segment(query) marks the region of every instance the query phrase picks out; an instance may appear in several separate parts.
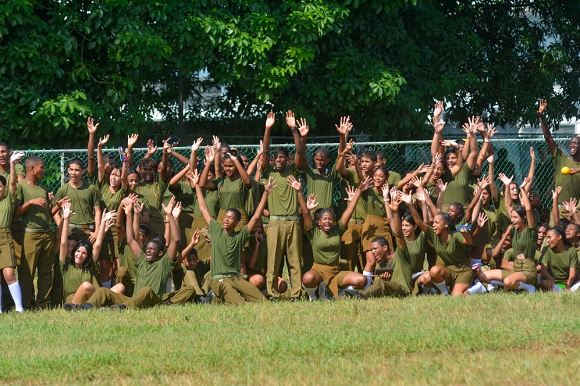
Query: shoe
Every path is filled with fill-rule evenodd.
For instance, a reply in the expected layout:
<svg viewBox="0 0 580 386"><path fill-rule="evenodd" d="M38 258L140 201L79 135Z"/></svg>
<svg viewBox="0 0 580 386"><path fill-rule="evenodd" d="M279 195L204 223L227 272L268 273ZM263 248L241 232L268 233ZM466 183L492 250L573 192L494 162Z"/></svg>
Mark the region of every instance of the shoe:
<svg viewBox="0 0 580 386"><path fill-rule="evenodd" d="M271 302L278 302L281 300L277 297L270 297L269 300Z"/></svg>
<svg viewBox="0 0 580 386"><path fill-rule="evenodd" d="M318 296L319 300L334 300L334 296L331 290L330 290L325 282L321 282L318 287Z"/></svg>
<svg viewBox="0 0 580 386"><path fill-rule="evenodd" d="M67 311L81 311L93 309L93 306L89 303L84 304L86 305L80 305L72 303L64 303L63 305L63 309L65 309Z"/></svg>
<svg viewBox="0 0 580 386"><path fill-rule="evenodd" d="M121 311L125 310L128 308L123 304L115 304L110 307L110 310Z"/></svg>
<svg viewBox="0 0 580 386"><path fill-rule="evenodd" d="M209 305L211 305L215 297L215 293L213 291L211 289L205 297L201 297L202 299L200 302L200 304Z"/></svg>
<svg viewBox="0 0 580 386"><path fill-rule="evenodd" d="M367 298L360 292L353 288L348 288L344 290L346 296L350 298L365 299Z"/></svg>
<svg viewBox="0 0 580 386"><path fill-rule="evenodd" d="M293 297L289 300L292 302L299 302L301 301L300 297Z"/></svg>

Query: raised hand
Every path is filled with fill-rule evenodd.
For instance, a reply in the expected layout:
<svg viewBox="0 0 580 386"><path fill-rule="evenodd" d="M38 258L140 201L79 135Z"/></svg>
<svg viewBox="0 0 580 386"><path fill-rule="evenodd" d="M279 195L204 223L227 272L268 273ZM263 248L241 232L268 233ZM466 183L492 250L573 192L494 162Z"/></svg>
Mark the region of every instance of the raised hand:
<svg viewBox="0 0 580 386"><path fill-rule="evenodd" d="M100 123L94 124L94 121L92 117L88 117L87 122L87 129L90 135L91 134L95 134Z"/></svg>
<svg viewBox="0 0 580 386"><path fill-rule="evenodd" d="M317 196L313 194L310 194L307 199L306 205L308 210L311 211L316 208L319 204L317 201Z"/></svg>
<svg viewBox="0 0 580 386"><path fill-rule="evenodd" d="M562 186L558 186L553 190L552 191L552 196L554 201L557 201L560 193L562 189Z"/></svg>
<svg viewBox="0 0 580 386"><path fill-rule="evenodd" d="M157 150L157 145L156 147L152 139L149 139L147 143L147 154L151 156L154 155Z"/></svg>
<svg viewBox="0 0 580 386"><path fill-rule="evenodd" d="M487 162L491 164L493 164L495 160L494 154L493 154L488 157L487 158Z"/></svg>
<svg viewBox="0 0 580 386"><path fill-rule="evenodd" d="M488 176L480 179L478 179L478 188L482 190L484 189L491 184L491 182L489 178L489 176Z"/></svg>
<svg viewBox="0 0 580 386"><path fill-rule="evenodd" d="M529 152L530 150L530 155L532 162L535 162L536 161L536 157L535 152L533 147L530 147Z"/></svg>
<svg viewBox="0 0 580 386"><path fill-rule="evenodd" d="M260 140L259 147L259 149L256 155L256 156L260 156L264 153L264 149L263 142L264 141Z"/></svg>
<svg viewBox="0 0 580 386"><path fill-rule="evenodd" d="M354 146L355 142L352 138L351 140L349 140L345 147L345 150L344 148L343 153L348 153L352 151Z"/></svg>
<svg viewBox="0 0 580 386"><path fill-rule="evenodd" d="M306 119L304 118L300 118L298 121L298 129L301 136L304 137L308 135L310 129L306 122Z"/></svg>
<svg viewBox="0 0 580 386"><path fill-rule="evenodd" d="M166 207L162 202L162 207L164 212L166 215L167 216L172 216L172 212L176 202L175 197L176 196L172 196Z"/></svg>
<svg viewBox="0 0 580 386"><path fill-rule="evenodd" d="M340 124L338 125L334 124L339 134L344 135L348 134L352 129L353 125L350 121L350 117L348 116L344 116L340 118Z"/></svg>
<svg viewBox="0 0 580 386"><path fill-rule="evenodd" d="M424 189L422 188L418 188L416 192L416 198L421 202L425 202L426 200L426 194Z"/></svg>
<svg viewBox="0 0 580 386"><path fill-rule="evenodd" d="M20 161L25 155L25 153L20 151L18 151L13 153L12 153L10 157L10 163L16 163Z"/></svg>
<svg viewBox="0 0 580 386"><path fill-rule="evenodd" d="M274 114L271 110L267 115L267 117L265 127L268 130L272 128L275 123L275 112Z"/></svg>
<svg viewBox="0 0 580 386"><path fill-rule="evenodd" d="M483 136L485 135L485 127L482 118L479 116L478 115L475 119L476 131L481 133L480 134Z"/></svg>
<svg viewBox="0 0 580 386"><path fill-rule="evenodd" d="M389 208L393 213L397 213L398 211L399 206L402 201L400 195L398 194L398 190L396 187L392 187L394 188L391 188L390 193L391 198L389 202L387 202L387 204Z"/></svg>
<svg viewBox="0 0 580 386"><path fill-rule="evenodd" d="M191 183L193 187L196 187L199 183L199 177L200 179L199 173L197 169L194 169L192 175L190 178Z"/></svg>
<svg viewBox="0 0 580 386"><path fill-rule="evenodd" d="M442 133L445 126L446 122L442 122L438 121L432 124L433 127L435 132L438 133Z"/></svg>
<svg viewBox="0 0 580 386"><path fill-rule="evenodd" d="M486 137L489 139L491 139L497 132L496 128L493 125L489 123L487 124Z"/></svg>
<svg viewBox="0 0 580 386"><path fill-rule="evenodd" d="M194 141L191 147L191 151L193 152L197 152L200 147L203 140L203 138L202 137L198 137L196 141Z"/></svg>
<svg viewBox="0 0 580 386"><path fill-rule="evenodd" d="M206 163L212 164L211 163L214 161L215 157L215 151L214 147L210 146L206 146L205 149L205 155Z"/></svg>
<svg viewBox="0 0 580 386"><path fill-rule="evenodd" d="M528 186L530 182L531 181L527 178L529 177L525 177L521 185L520 186L520 190L528 190L529 187Z"/></svg>
<svg viewBox="0 0 580 386"><path fill-rule="evenodd" d="M72 204L69 200L62 205L62 214L63 218L68 219L77 213L72 212Z"/></svg>
<svg viewBox="0 0 580 386"><path fill-rule="evenodd" d="M267 184L265 185L264 186L265 191L269 193L271 193L277 186L275 182L275 178L274 177L270 177Z"/></svg>
<svg viewBox="0 0 580 386"><path fill-rule="evenodd" d="M302 185L299 179L296 179L294 176L290 175L287 179L287 184L295 190L299 192L302 186Z"/></svg>
<svg viewBox="0 0 580 386"><path fill-rule="evenodd" d="M544 99L540 99L539 104L538 110L538 114L542 115L544 112L547 106L547 101Z"/></svg>
<svg viewBox="0 0 580 386"><path fill-rule="evenodd" d="M409 194L404 194L403 192L399 192L399 196L403 202L404 202L409 205L413 204L412 203L412 196Z"/></svg>
<svg viewBox="0 0 580 386"><path fill-rule="evenodd" d="M201 231L198 227L192 235L191 240L191 244L194 246L198 244L200 240L201 232Z"/></svg>
<svg viewBox="0 0 580 386"><path fill-rule="evenodd" d="M383 198L384 201L387 202L391 201L391 190L388 184L385 184L381 186L381 187Z"/></svg>
<svg viewBox="0 0 580 386"><path fill-rule="evenodd" d="M441 101L437 101L434 106L433 115L433 121L435 124L439 122L440 120L443 109L443 102Z"/></svg>
<svg viewBox="0 0 580 386"><path fill-rule="evenodd" d="M172 213L173 217L177 219L179 216L182 210L182 203L181 201L177 201L172 211Z"/></svg>
<svg viewBox="0 0 580 386"><path fill-rule="evenodd" d="M173 151L172 150L173 145L169 143L169 140L172 138L170 137L163 141L163 152L169 154Z"/></svg>
<svg viewBox="0 0 580 386"><path fill-rule="evenodd" d="M285 117L287 126L291 128L292 129L296 127L296 121L294 113L290 110L288 110Z"/></svg>
<svg viewBox="0 0 580 386"><path fill-rule="evenodd" d="M418 188L421 186L421 178L418 176L414 176L410 181L412 185Z"/></svg>
<svg viewBox="0 0 580 386"><path fill-rule="evenodd" d="M134 213L137 215L141 214L143 211L144 203L134 202L133 207Z"/></svg>
<svg viewBox="0 0 580 386"><path fill-rule="evenodd" d="M345 189L347 196L344 200L349 202L353 200L354 196L356 193L357 188L353 186L349 186L346 188Z"/></svg>
<svg viewBox="0 0 580 386"><path fill-rule="evenodd" d="M436 153L432 158L432 166L435 167L438 163L442 162L443 158L443 155L439 153Z"/></svg>
<svg viewBox="0 0 580 386"><path fill-rule="evenodd" d="M127 147L129 148L133 148L136 143L138 139L138 134L130 134L132 135L128 135L127 140Z"/></svg>
<svg viewBox="0 0 580 386"><path fill-rule="evenodd" d="M214 135L213 138L212 143L215 154L216 153L220 150L221 146L220 138Z"/></svg>
<svg viewBox="0 0 580 386"><path fill-rule="evenodd" d="M498 176L498 179L505 185L509 185L513 180L514 176L512 174L511 178L508 178L504 173L500 173Z"/></svg>
<svg viewBox="0 0 580 386"><path fill-rule="evenodd" d="M362 192L368 189L373 185L373 180L371 176L367 177L365 181L364 181L359 184L359 188L361 191Z"/></svg>
<svg viewBox="0 0 580 386"><path fill-rule="evenodd" d="M456 149L459 147L456 141L450 140L443 140L442 142L441 140L441 145L447 147L452 147Z"/></svg>
<svg viewBox="0 0 580 386"><path fill-rule="evenodd" d="M133 208L134 203L132 199L128 197L124 199L123 199L120 204L124 211L126 215L129 215L131 212Z"/></svg>
<svg viewBox="0 0 580 386"><path fill-rule="evenodd" d="M577 212L578 204L578 199L574 197L571 197L569 201L567 201L563 202L564 209L568 211L570 217L575 216L573 215Z"/></svg>
<svg viewBox="0 0 580 386"><path fill-rule="evenodd" d="M483 228L487 221L488 221L488 217L486 216L485 212L481 211L478 216L477 220L477 224L479 228Z"/></svg>
<svg viewBox="0 0 580 386"><path fill-rule="evenodd" d="M441 193L445 192L446 189L448 185L448 182L444 183L442 179L438 179L437 182L437 187L438 189Z"/></svg>
<svg viewBox="0 0 580 386"><path fill-rule="evenodd" d="M110 136L109 134L108 134L101 138L100 136L98 144L98 148L102 148L106 143L108 143Z"/></svg>

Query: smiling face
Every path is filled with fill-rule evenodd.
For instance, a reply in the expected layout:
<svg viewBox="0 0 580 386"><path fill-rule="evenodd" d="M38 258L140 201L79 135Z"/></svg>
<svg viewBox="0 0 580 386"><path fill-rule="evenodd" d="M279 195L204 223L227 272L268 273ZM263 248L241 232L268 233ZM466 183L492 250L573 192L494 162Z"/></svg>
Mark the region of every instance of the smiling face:
<svg viewBox="0 0 580 386"><path fill-rule="evenodd" d="M155 174L156 171L153 164L148 162L149 163L145 163L142 167L142 178L145 183L152 183L154 182Z"/></svg>
<svg viewBox="0 0 580 386"><path fill-rule="evenodd" d="M389 250L389 249L388 245L383 246L379 243L375 242L371 244L371 252L377 261L379 261L386 260L386 256Z"/></svg>
<svg viewBox="0 0 580 386"><path fill-rule="evenodd" d="M565 230L566 240L570 241L573 245L574 244L579 240L580 236L580 226L574 223L570 223L566 226Z"/></svg>
<svg viewBox="0 0 580 386"><path fill-rule="evenodd" d="M7 146L5 145L0 145L0 165L2 165L4 167L9 164L9 161L10 153Z"/></svg>
<svg viewBox="0 0 580 386"><path fill-rule="evenodd" d="M443 174L445 170L445 168L442 162L438 162L434 167L431 179L434 183L435 182L439 179L440 179Z"/></svg>
<svg viewBox="0 0 580 386"><path fill-rule="evenodd" d="M510 220L514 228L520 230L524 228L525 228L526 224L523 218L514 210L512 210L510 216Z"/></svg>
<svg viewBox="0 0 580 386"><path fill-rule="evenodd" d="M85 261L88 257L88 251L86 247L82 246L79 246L74 253L74 256L75 266L80 267L82 266Z"/></svg>
<svg viewBox="0 0 580 386"><path fill-rule="evenodd" d="M42 179L45 171L44 161L40 161L37 163L33 164L30 170L31 175L32 175L35 180L39 180Z"/></svg>
<svg viewBox="0 0 580 386"><path fill-rule="evenodd" d="M132 173L128 175L128 183L129 189L131 192L135 192L136 189L139 185L139 181L137 173Z"/></svg>
<svg viewBox="0 0 580 386"><path fill-rule="evenodd" d="M323 154L317 153L314 157L314 161L316 169L320 172L324 172L326 169L330 160L328 156Z"/></svg>
<svg viewBox="0 0 580 386"><path fill-rule="evenodd" d="M286 169L288 165L289 157L283 152L276 152L274 156L274 165L273 165L276 171L280 172L284 172Z"/></svg>
<svg viewBox="0 0 580 386"><path fill-rule="evenodd" d="M455 152L448 152L445 157L446 162L449 167L454 167L457 163L457 156Z"/></svg>
<svg viewBox="0 0 580 386"><path fill-rule="evenodd" d="M104 170L105 174L110 174L111 172L115 167L114 161L113 157L109 156L104 156L105 165L104 166Z"/></svg>
<svg viewBox="0 0 580 386"><path fill-rule="evenodd" d="M109 178L109 182L110 186L114 188L118 188L120 186L121 182L121 171L117 168L113 168L110 173Z"/></svg>
<svg viewBox="0 0 580 386"><path fill-rule="evenodd" d="M223 167L225 175L229 178L233 178L232 179L236 178L239 174L237 169L232 159L228 158L223 160Z"/></svg>
<svg viewBox="0 0 580 386"><path fill-rule="evenodd" d="M374 171L373 177L373 181L375 188L379 188L383 186L386 182L386 176L383 170L382 169L378 169Z"/></svg>
<svg viewBox="0 0 580 386"><path fill-rule="evenodd" d="M487 187L482 191L481 197L482 205L487 206L491 204L491 196Z"/></svg>
<svg viewBox="0 0 580 386"><path fill-rule="evenodd" d="M445 221L444 217L440 214L437 214L434 218L432 227L435 234L440 235L438 234L443 234L448 231L448 225Z"/></svg>
<svg viewBox="0 0 580 386"><path fill-rule="evenodd" d="M414 236L417 226L412 224L409 222L405 220L403 220L401 224L402 229L404 237L407 238Z"/></svg>
<svg viewBox="0 0 580 386"><path fill-rule="evenodd" d="M554 230L549 230L546 235L546 243L549 247L553 249L557 247L559 245L558 244L562 243L562 235Z"/></svg>
<svg viewBox="0 0 580 386"><path fill-rule="evenodd" d="M150 241L147 245L145 249L146 260L150 263L157 261L162 255L163 254L163 250L161 250L158 244Z"/></svg>
<svg viewBox="0 0 580 386"><path fill-rule="evenodd" d="M578 136L574 136L576 137L571 138L569 145L570 155L573 158L577 158L575 157L579 154L580 142L580 137Z"/></svg>
<svg viewBox="0 0 580 386"><path fill-rule="evenodd" d="M512 182L509 189L510 195L513 201L514 200L519 200L519 193L517 184Z"/></svg>
<svg viewBox="0 0 580 386"><path fill-rule="evenodd" d="M449 206L447 212L454 222L454 223L458 223L461 219L461 208L459 208L455 205L457 204L452 204L450 205Z"/></svg>

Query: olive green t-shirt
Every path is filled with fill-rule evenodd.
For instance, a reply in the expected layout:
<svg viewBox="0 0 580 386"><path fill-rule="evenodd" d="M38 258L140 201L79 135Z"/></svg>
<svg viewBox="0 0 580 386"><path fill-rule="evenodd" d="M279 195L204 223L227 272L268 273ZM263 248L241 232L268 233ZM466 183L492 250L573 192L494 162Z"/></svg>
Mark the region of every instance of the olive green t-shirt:
<svg viewBox="0 0 580 386"><path fill-rule="evenodd" d="M305 179L308 195L313 194L317 195L317 200L319 204L318 208L333 208L333 198L335 187L340 181L340 176L335 167L327 169L327 174L322 176L316 168L313 168L308 165L303 173L302 173Z"/></svg>
<svg viewBox="0 0 580 386"><path fill-rule="evenodd" d="M160 297L165 293L166 285L168 280L175 265L175 262L170 259L166 253L159 259L151 263L147 261L145 253L143 251L135 263L137 268L137 272L135 281L134 294L138 293L142 288L148 286Z"/></svg>
<svg viewBox="0 0 580 386"><path fill-rule="evenodd" d="M390 281L395 283L399 285L404 289L407 294L411 292L412 282L412 275L410 263L411 257L407 248L403 247L404 248L397 248L392 259L387 265L394 268L391 276Z"/></svg>
<svg viewBox="0 0 580 386"><path fill-rule="evenodd" d="M25 175L25 171L23 166L21 164L17 163L15 166L16 175L18 176L20 175L24 176ZM0 175L4 177L6 179L7 189L10 182L10 180L11 176L9 172L0 171Z"/></svg>
<svg viewBox="0 0 580 386"><path fill-rule="evenodd" d="M536 251L537 229L535 228L526 227L523 231L519 232L514 229L512 241L512 247L514 255L514 270L520 272L536 272ZM523 254L525 258L517 257L522 254Z"/></svg>
<svg viewBox="0 0 580 386"><path fill-rule="evenodd" d="M370 188L362 192L360 201L363 201L366 214L379 216L386 217L386 210L384 200L382 194L377 193L374 188Z"/></svg>
<svg viewBox="0 0 580 386"><path fill-rule="evenodd" d="M497 230L497 216L495 210L491 209L486 209L482 207L481 209L485 214L487 216L488 220L484 226L484 227L480 229L478 235L474 238L473 243L474 246L486 245L490 242L492 238L495 234Z"/></svg>
<svg viewBox="0 0 580 386"><path fill-rule="evenodd" d="M203 195L207 205L209 214L214 218L216 218L219 211L218 191L211 191L202 189ZM194 198L194 210L193 212L195 216L203 217L199 207L199 202L196 195Z"/></svg>
<svg viewBox="0 0 580 386"><path fill-rule="evenodd" d="M330 265L337 265L339 261L341 253L341 237L345 230L340 220L339 222L332 227L328 235L324 233L321 229L313 225L313 228L307 230L307 235L311 242L313 254L314 262L319 264Z"/></svg>
<svg viewBox="0 0 580 386"><path fill-rule="evenodd" d="M137 187L136 192L142 195L146 198L149 207L149 211L152 223L163 223L162 205L164 194L167 188L167 184L160 179L152 184L141 185Z"/></svg>
<svg viewBox="0 0 580 386"><path fill-rule="evenodd" d="M91 269L85 269L78 267L74 266L71 262L69 257L67 257L64 263L60 260L60 268L62 273L64 294L65 299L70 295L76 293L80 285L84 282L88 282L92 284L95 288L99 288L98 282L93 273Z"/></svg>
<svg viewBox="0 0 580 386"><path fill-rule="evenodd" d="M473 192L469 186L471 169L465 162L458 174L450 180L444 194L443 200L443 204L450 204L454 202L460 202L464 207L468 206L473 198Z"/></svg>
<svg viewBox="0 0 580 386"><path fill-rule="evenodd" d="M57 192L54 199L53 204L65 197L68 197L71 201L71 209L75 214L72 215L70 219L71 224L95 224L95 207L100 205L101 198L99 190L96 186L83 181L79 188L73 188L69 182L60 187Z"/></svg>
<svg viewBox="0 0 580 386"><path fill-rule="evenodd" d="M258 246L254 238L252 236L250 239L250 246L247 253L247 260L248 262L255 251L256 247L258 247L258 250L256 261L253 267L249 267L248 263L247 268L248 272L263 274L266 273L268 253L267 238L263 238Z"/></svg>
<svg viewBox="0 0 580 386"><path fill-rule="evenodd" d="M364 220L366 216L366 213L364 200L360 199L359 200L351 217L351 219L360 220ZM343 180L347 182L348 186L353 186L358 187L360 182L357 174L355 169L351 168L347 168L348 174ZM341 199L341 205L344 205L343 212L348 202Z"/></svg>
<svg viewBox="0 0 580 386"><path fill-rule="evenodd" d="M125 194L122 188L120 188L115 192L111 192L109 181L105 178L98 182L98 187L100 191L102 202L107 211L117 211L120 205L121 201L125 198Z"/></svg>
<svg viewBox="0 0 580 386"><path fill-rule="evenodd" d="M464 238L461 232L454 232L450 233L449 238L447 242L442 242L438 235L434 233L433 229L430 225L425 233L427 241L431 242L439 258L444 262L445 266L461 264L469 265L467 254L467 247L464 243Z"/></svg>
<svg viewBox="0 0 580 386"><path fill-rule="evenodd" d="M244 183L241 177L232 180L226 176L224 176L211 181L216 188L218 194L220 209L226 210L232 208L245 208L251 187L247 187Z"/></svg>
<svg viewBox="0 0 580 386"><path fill-rule="evenodd" d="M178 185L172 188L171 186L166 190L164 200L168 197L175 196L176 202L181 202L182 206L182 211L190 213L194 213L196 200L197 202L195 189L183 181L179 181Z"/></svg>
<svg viewBox="0 0 580 386"><path fill-rule="evenodd" d="M570 157L565 155L558 146L552 155L552 160L555 167L555 186L561 186L562 189L558 197L558 203L560 204L565 201L569 201L571 197L578 198L580 197L580 173L573 175L565 175L561 173L561 169L565 166L571 168L580 168L580 163L573 162Z"/></svg>
<svg viewBox="0 0 580 386"><path fill-rule="evenodd" d="M212 280L217 275L224 275L239 274L241 269L241 255L243 247L250 237L250 234L247 226L244 226L240 231L234 232L230 235L213 219L209 222L209 233L212 241L211 248L211 272Z"/></svg>
<svg viewBox="0 0 580 386"><path fill-rule="evenodd" d="M12 196L7 186L5 192L5 197L0 200L0 228L10 228L13 218L14 210L14 206L16 201L16 197Z"/></svg>
<svg viewBox="0 0 580 386"><path fill-rule="evenodd" d="M566 246L564 250L560 252L556 252L550 248L546 248L540 259L541 263L545 265L556 283L565 284L568 282L570 272L570 268L578 268L578 257L575 248Z"/></svg>
<svg viewBox="0 0 580 386"><path fill-rule="evenodd" d="M292 216L298 214L299 208L297 193L294 189L287 184L287 178L290 176L298 177L298 172L294 165L288 166L284 172L276 171L270 164L263 174L263 180L268 181L269 177L274 177L274 183L277 187L268 195L268 208L271 216Z"/></svg>
<svg viewBox="0 0 580 386"><path fill-rule="evenodd" d="M402 179L401 175L398 173L393 171L389 171L386 183L391 187L396 186L398 186L398 184Z"/></svg>
<svg viewBox="0 0 580 386"><path fill-rule="evenodd" d="M43 207L39 205L31 205L22 216L24 226L28 228L39 229L49 229L52 222L52 218L49 207ZM16 199L22 204L36 198L44 198L49 203L48 192L45 187L39 185L35 187L30 185L24 180L17 183L16 188Z"/></svg>
<svg viewBox="0 0 580 386"><path fill-rule="evenodd" d="M131 280L134 284L137 274L136 259L126 241L126 237L118 243L119 261L119 266L127 269L131 278Z"/></svg>
<svg viewBox="0 0 580 386"><path fill-rule="evenodd" d="M408 249L407 253L409 256L409 264L412 272L414 273L419 272L423 270L425 258L426 250L426 240L424 232L420 232L414 241L408 242L406 240L407 249Z"/></svg>

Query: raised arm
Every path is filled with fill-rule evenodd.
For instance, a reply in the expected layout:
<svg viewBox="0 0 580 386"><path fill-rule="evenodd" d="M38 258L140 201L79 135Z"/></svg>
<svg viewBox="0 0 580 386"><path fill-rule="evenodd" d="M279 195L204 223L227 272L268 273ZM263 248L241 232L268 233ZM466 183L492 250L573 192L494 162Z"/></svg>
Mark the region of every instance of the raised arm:
<svg viewBox="0 0 580 386"><path fill-rule="evenodd" d="M275 179L272 177L270 177L268 183L264 185L264 192L258 205L255 210L253 215L248 222L248 232L252 233L257 223L261 218L262 213L266 205L268 196L275 187L276 189Z"/></svg>
<svg viewBox="0 0 580 386"><path fill-rule="evenodd" d="M133 230L133 201L129 199L124 199L122 202L123 207L125 212L126 224L125 228L126 234L127 243L135 259L138 259L142 251L142 248L136 240Z"/></svg>
<svg viewBox="0 0 580 386"><path fill-rule="evenodd" d="M189 164L193 169L197 168L197 164L198 160L197 157L197 153L203 141L203 138L199 137L198 137L196 141L194 141L191 147L191 152L189 162Z"/></svg>
<svg viewBox="0 0 580 386"><path fill-rule="evenodd" d="M336 169L341 176L346 177L348 176L348 171L345 165L345 160L348 154L352 151L354 144L354 140L351 139L346 145L343 150L339 152L338 157L336 163Z"/></svg>
<svg viewBox="0 0 580 386"><path fill-rule="evenodd" d="M339 134L339 144L338 153L340 154L345 148L348 135L352 129L353 125L350 120L350 116L344 116L340 118L339 126L335 124L336 129Z"/></svg>
<svg viewBox="0 0 580 386"><path fill-rule="evenodd" d="M511 235L512 227L511 223L506 229L501 238L500 242L497 243L494 247L491 253L492 258L497 259L500 255L504 244L507 238L507 237Z"/></svg>
<svg viewBox="0 0 580 386"><path fill-rule="evenodd" d="M492 154L487 158L488 164L488 177L491 181L490 185L491 195L492 193L492 198L494 202L498 200L499 196L499 191L496 184L495 185L495 180L494 167L495 157L493 153L493 148L492 150Z"/></svg>
<svg viewBox="0 0 580 386"><path fill-rule="evenodd" d="M199 184L203 189L210 190L215 190L217 187L210 181L208 181L208 177L211 166L215 159L216 154L213 146L206 146L205 151L205 162L203 170L199 180Z"/></svg>
<svg viewBox="0 0 580 386"><path fill-rule="evenodd" d="M443 101L437 101L434 107L432 125L434 129L434 133L431 145L431 155L433 156L438 153L441 153L440 145L443 138L442 133L446 122L441 122L441 116L443 109Z"/></svg>
<svg viewBox="0 0 580 386"><path fill-rule="evenodd" d="M429 226L425 223L413 204L412 196L409 194L403 194L401 191L399 194L401 198L402 201L406 203L411 214L415 222L419 228L420 229L425 232L428 230Z"/></svg>
<svg viewBox="0 0 580 386"><path fill-rule="evenodd" d="M301 152L297 151L296 156L296 167L300 170L304 170L307 166L307 162L305 150L307 136L311 128L306 124L306 119L302 118L298 120L298 133L300 136L300 146ZM294 131L293 134L294 136Z"/></svg>
<svg viewBox="0 0 580 386"><path fill-rule="evenodd" d="M504 200L506 209L508 214L511 213L512 208L513 204L512 199L510 193L510 186L512 182L514 177L509 178L502 173L500 173L498 177L500 180L504 185Z"/></svg>
<svg viewBox="0 0 580 386"><path fill-rule="evenodd" d="M90 177L94 175L95 167L94 146L95 136L99 123L95 124L93 118L89 117L87 119L87 129L89 133L89 137L87 149L88 155L87 173Z"/></svg>
<svg viewBox="0 0 580 386"><path fill-rule="evenodd" d="M428 193L423 187L417 189L417 191L416 196L419 201L425 204L429 211L434 216L438 213L438 209L433 203Z"/></svg>
<svg viewBox="0 0 580 386"><path fill-rule="evenodd" d="M248 188L252 187L252 182L251 178L243 166L239 161L238 158L230 153L226 154L228 155L234 164L245 186Z"/></svg>
<svg viewBox="0 0 580 386"><path fill-rule="evenodd" d="M198 244L200 239L201 231L200 229L196 229L194 233L193 233L190 241L186 247L183 250L180 255L180 258L175 263L179 264L185 259L186 259L189 254L194 247Z"/></svg>
<svg viewBox="0 0 580 386"><path fill-rule="evenodd" d="M178 257L177 251L180 240L180 233L177 225L176 220L173 215L173 209L176 204L175 196L172 196L167 206L162 203L162 207L165 213L165 219L169 222L169 226L171 235L169 245L167 249L167 253L170 260L175 262Z"/></svg>
<svg viewBox="0 0 580 386"><path fill-rule="evenodd" d="M347 228L350 220L362 193L367 190L372 182L372 178L370 177L360 183L358 188L351 186L347 187L346 190L348 197L349 203L343 213L341 217L341 222L345 230Z"/></svg>
<svg viewBox="0 0 580 386"><path fill-rule="evenodd" d="M312 226L312 217L309 211L313 209L318 205L317 202L315 207L309 207L302 193L302 183L297 179L291 175L287 178L287 184L294 189L297 193L298 199L302 213L303 217L304 225L305 229L310 229ZM309 199L314 196L310 194Z"/></svg>
<svg viewBox="0 0 580 386"><path fill-rule="evenodd" d="M535 171L536 165L536 157L535 152L533 147L530 147L529 151L530 151L531 162L527 178L529 182L529 188L532 188L533 184Z"/></svg>
<svg viewBox="0 0 580 386"><path fill-rule="evenodd" d="M101 251L104 238L106 233L110 228L116 220L117 212L109 212L105 209L102 214L100 225L98 230L95 242L93 245L93 260L95 263L98 262L99 256Z"/></svg>
<svg viewBox="0 0 580 386"><path fill-rule="evenodd" d="M478 128L483 127L482 121L480 117L472 117L469 119L468 130L468 142L464 146L464 151L466 146L469 146L469 152L467 156L464 156L466 152L463 152L462 157L472 171L476 165L479 149L478 150L477 136Z"/></svg>
<svg viewBox="0 0 580 386"><path fill-rule="evenodd" d="M251 176L254 172L258 166L259 160L263 153L263 142L264 141L260 140L259 150L248 167L247 174Z"/></svg>
<svg viewBox="0 0 580 386"><path fill-rule="evenodd" d="M557 186L552 192L553 203L552 204L552 211L551 211L554 223L554 225L558 225L560 222L560 217L558 205L558 198L562 188L561 186Z"/></svg>
<svg viewBox="0 0 580 386"><path fill-rule="evenodd" d="M24 157L26 153L22 152L15 152L10 155L10 176L11 176L9 184L9 191L11 196L15 197L16 191L17 177L16 173L15 164L20 161L20 159Z"/></svg>
<svg viewBox="0 0 580 386"><path fill-rule="evenodd" d="M262 143L263 143L262 169L262 172L266 170L270 164L270 140L271 130L275 122L275 115L272 111L268 113L266 121L264 135Z"/></svg>
<svg viewBox="0 0 580 386"><path fill-rule="evenodd" d="M540 118L540 123L544 138L548 146L550 153L553 154L557 148L557 145L553 139L545 117L544 112L547 106L547 101L544 99L540 99L539 103L538 114Z"/></svg>
<svg viewBox="0 0 580 386"><path fill-rule="evenodd" d="M199 175L197 170L194 170L193 175L191 179L192 184L195 188L198 201L199 208L206 223L209 224L212 219L212 217L209 212L202 190L199 184Z"/></svg>
<svg viewBox="0 0 580 386"><path fill-rule="evenodd" d="M529 197L529 190L530 186L528 183L526 186L522 186L520 197L524 207L526 211L527 225L530 229L535 227L535 218L533 214L533 210Z"/></svg>
<svg viewBox="0 0 580 386"><path fill-rule="evenodd" d="M306 159L305 154L305 150L301 138L301 134L299 129L296 124L294 113L290 109L286 114L286 121L287 125L290 129L293 137L296 150L295 157L295 165L296 169L300 170L304 170L306 167L305 161ZM306 127L306 122L303 118L301 123L303 123Z"/></svg>
<svg viewBox="0 0 580 386"><path fill-rule="evenodd" d="M182 179L187 173L187 172L191 170L191 166L190 165L186 165L182 170L172 177L169 183L169 187L172 188L176 188L179 184L179 183Z"/></svg>
<svg viewBox="0 0 580 386"><path fill-rule="evenodd" d="M485 177L478 180L477 192L476 192L467 209L465 215L466 220L472 223L472 224L476 223L477 218L479 210L475 211L474 210L478 204L481 200L481 196L484 190L490 183L489 177ZM475 215L475 221L473 220Z"/></svg>
<svg viewBox="0 0 580 386"><path fill-rule="evenodd" d="M72 204L69 200L63 204L62 209L62 227L60 241L59 259L64 265L68 252L68 243L69 221L71 216L75 214L71 209Z"/></svg>
<svg viewBox="0 0 580 386"><path fill-rule="evenodd" d="M398 209L401 202L401 198L398 193L396 186L389 190L387 185L383 185L383 196L388 219L392 230L395 236L397 248L407 248L406 242L402 230L401 219L398 213Z"/></svg>
<svg viewBox="0 0 580 386"><path fill-rule="evenodd" d="M162 156L159 167L160 172L159 173L159 178L164 182L168 182L168 174L167 170L168 160L168 154L172 153L173 150L171 145L168 142L170 138L168 138L163 142Z"/></svg>
<svg viewBox="0 0 580 386"><path fill-rule="evenodd" d="M98 181L101 182L105 176L105 164L102 149L105 144L109 141L109 134L108 134L103 137L99 139L97 147L97 169Z"/></svg>
<svg viewBox="0 0 580 386"><path fill-rule="evenodd" d="M138 134L132 134L127 136L127 148L125 154L126 154L128 166L132 168L133 166L133 149L138 139Z"/></svg>

